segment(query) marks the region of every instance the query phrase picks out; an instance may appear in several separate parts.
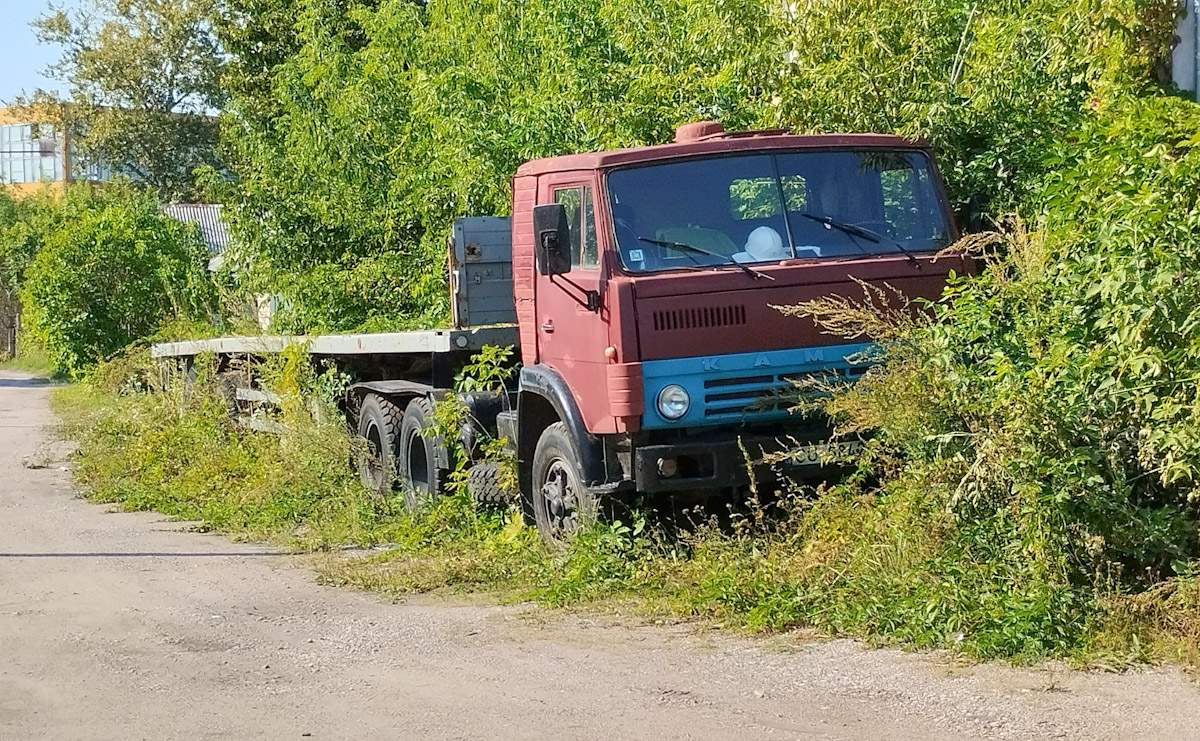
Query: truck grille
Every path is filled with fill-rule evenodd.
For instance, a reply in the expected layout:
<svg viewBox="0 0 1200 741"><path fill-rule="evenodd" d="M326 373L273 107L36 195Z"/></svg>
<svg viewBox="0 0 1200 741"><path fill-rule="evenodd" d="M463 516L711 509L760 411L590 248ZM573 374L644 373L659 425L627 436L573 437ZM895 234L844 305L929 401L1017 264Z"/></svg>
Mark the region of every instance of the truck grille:
<svg viewBox="0 0 1200 741"><path fill-rule="evenodd" d="M695 307L672 310L656 311L652 313L653 330L657 332L677 330L704 329L745 325L747 321L746 309L745 305L732 305L728 306L717 306Z"/></svg>
<svg viewBox="0 0 1200 741"><path fill-rule="evenodd" d="M799 391L794 383L807 379L849 382L856 380L868 370L864 365L839 370L808 373L758 374L729 378L705 380L704 415L715 422L727 419L748 420L771 417L779 417L795 405Z"/></svg>

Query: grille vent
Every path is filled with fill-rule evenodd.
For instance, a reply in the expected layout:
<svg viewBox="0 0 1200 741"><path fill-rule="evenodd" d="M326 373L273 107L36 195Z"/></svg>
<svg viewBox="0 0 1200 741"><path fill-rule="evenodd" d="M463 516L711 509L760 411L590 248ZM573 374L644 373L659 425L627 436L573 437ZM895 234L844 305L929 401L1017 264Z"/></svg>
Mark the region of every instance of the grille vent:
<svg viewBox="0 0 1200 741"><path fill-rule="evenodd" d="M733 306L711 306L653 312L652 318L654 331L663 331L701 329L746 325L746 309L744 305Z"/></svg>
<svg viewBox="0 0 1200 741"><path fill-rule="evenodd" d="M762 415L789 411L799 396L815 397L819 391L798 389L795 382L806 379L821 380L832 384L855 381L866 372L867 366L859 365L824 371L746 376L705 380L705 416L710 418L735 415L741 418L751 418Z"/></svg>

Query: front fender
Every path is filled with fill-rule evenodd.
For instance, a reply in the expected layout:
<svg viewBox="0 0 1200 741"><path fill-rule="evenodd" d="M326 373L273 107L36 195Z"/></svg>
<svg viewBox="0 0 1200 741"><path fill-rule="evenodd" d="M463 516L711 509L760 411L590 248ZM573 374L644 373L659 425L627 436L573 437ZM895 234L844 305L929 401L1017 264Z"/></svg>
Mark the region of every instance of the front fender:
<svg viewBox="0 0 1200 741"><path fill-rule="evenodd" d="M546 365L523 366L520 376L518 411L520 435L524 438L528 435L529 446L521 446L532 451L537 439L548 425L542 425L530 415L526 415L524 411L530 405L522 402L527 395L534 395L547 402L552 406L559 420L565 424L574 444L585 485L591 487L607 483L607 474L602 441L588 432L577 403L567 383L558 372Z"/></svg>

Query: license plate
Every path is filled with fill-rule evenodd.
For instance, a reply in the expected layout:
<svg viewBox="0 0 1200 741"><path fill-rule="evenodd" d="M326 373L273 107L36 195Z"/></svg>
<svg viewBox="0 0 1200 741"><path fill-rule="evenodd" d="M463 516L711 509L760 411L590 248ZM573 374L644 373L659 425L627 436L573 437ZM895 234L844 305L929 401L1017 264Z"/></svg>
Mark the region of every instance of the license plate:
<svg viewBox="0 0 1200 741"><path fill-rule="evenodd" d="M804 446L796 450L787 458L787 462L794 467L808 467L825 465L837 463L844 463L862 454L866 448L862 441L849 441L847 442L825 443Z"/></svg>

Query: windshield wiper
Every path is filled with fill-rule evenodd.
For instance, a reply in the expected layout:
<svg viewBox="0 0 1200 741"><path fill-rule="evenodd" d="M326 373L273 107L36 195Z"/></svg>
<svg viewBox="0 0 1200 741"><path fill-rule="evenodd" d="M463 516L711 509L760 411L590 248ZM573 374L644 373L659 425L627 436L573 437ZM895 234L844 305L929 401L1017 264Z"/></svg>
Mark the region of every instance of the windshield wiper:
<svg viewBox="0 0 1200 741"><path fill-rule="evenodd" d="M758 271L727 256L685 243L653 239L639 236L638 240L647 243L687 253L703 254L721 260L723 265L733 265L752 277L757 279L762 278L775 281L775 277Z"/></svg>
<svg viewBox="0 0 1200 741"><path fill-rule="evenodd" d="M892 244L912 262L917 265L921 265L920 260L914 255L900 242L872 230L850 223L837 220L827 216L804 212L799 212L798 215L836 229L852 236L859 236L877 244L887 241Z"/></svg>

